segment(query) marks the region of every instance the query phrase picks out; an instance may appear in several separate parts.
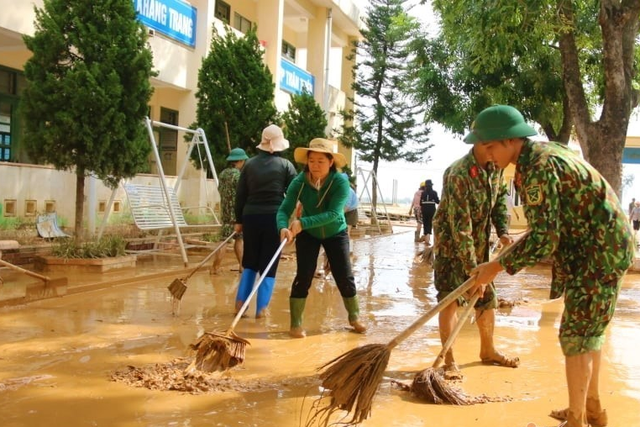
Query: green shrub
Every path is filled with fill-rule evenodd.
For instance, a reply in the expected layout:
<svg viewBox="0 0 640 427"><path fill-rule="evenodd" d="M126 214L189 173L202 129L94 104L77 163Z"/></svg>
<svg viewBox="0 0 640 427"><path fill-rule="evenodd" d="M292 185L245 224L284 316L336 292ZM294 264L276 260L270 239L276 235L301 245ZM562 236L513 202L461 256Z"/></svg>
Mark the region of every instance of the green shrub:
<svg viewBox="0 0 640 427"><path fill-rule="evenodd" d="M57 257L64 258L80 258L84 259L95 258L103 258L125 256L126 241L121 236L106 236L95 242L89 242L79 243L73 239L68 239L62 240L52 248L52 254Z"/></svg>
<svg viewBox="0 0 640 427"><path fill-rule="evenodd" d="M215 233L206 233L202 235L202 240L208 242L218 242L223 239L222 238L221 234L222 233L219 232Z"/></svg>

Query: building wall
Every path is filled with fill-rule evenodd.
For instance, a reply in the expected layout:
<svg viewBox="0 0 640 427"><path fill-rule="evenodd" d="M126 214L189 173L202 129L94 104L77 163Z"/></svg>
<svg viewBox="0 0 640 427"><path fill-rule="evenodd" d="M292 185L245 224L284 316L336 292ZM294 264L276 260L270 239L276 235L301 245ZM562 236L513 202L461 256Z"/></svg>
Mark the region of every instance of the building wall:
<svg viewBox="0 0 640 427"><path fill-rule="evenodd" d="M347 103L346 98L352 95L349 77L351 64L344 62L329 64L325 62L326 40L327 2L323 0L262 0L258 1L226 0L231 8L231 25L236 12L257 25L259 38L264 46L264 58L273 75L276 86L275 101L279 111L288 108L290 94L280 89L282 39L297 47L296 66L315 75L315 99L328 110L329 130L341 125L338 113ZM151 80L155 90L150 102L150 119L159 120L162 107L179 112L178 126L187 127L196 121L196 104L195 95L199 68L210 47L213 26L222 34L225 30L223 23L214 17L215 0L191 0L190 4L197 9L196 44L191 47L171 39L157 31L150 31L149 43L153 52L154 68L159 74ZM75 174L48 167L0 162L0 203L11 202L16 216L28 215L25 205L29 201L29 211L35 204L37 212L43 212L52 207L72 225L74 212ZM43 0L26 1L0 0L0 65L20 72L31 54L22 43L22 35L34 33L34 7L42 7ZM204 179L202 173L186 160L186 147L180 134L176 151L159 153L170 180L174 181L183 164L187 164L179 194L180 202L187 205L208 205L213 207L220 200L214 184ZM334 49L343 49L359 26L359 12L350 0L332 1L334 18L330 40ZM85 212L98 211L110 197L111 190L99 183L95 186L86 185L86 191L96 187L96 204ZM326 66L337 68L334 74L340 76L335 87L324 89ZM154 157L150 155L150 171L155 174L158 170ZM340 150L351 159L351 151L341 146ZM140 175L142 181L153 181L149 175ZM123 194L116 193L121 203L126 201Z"/></svg>

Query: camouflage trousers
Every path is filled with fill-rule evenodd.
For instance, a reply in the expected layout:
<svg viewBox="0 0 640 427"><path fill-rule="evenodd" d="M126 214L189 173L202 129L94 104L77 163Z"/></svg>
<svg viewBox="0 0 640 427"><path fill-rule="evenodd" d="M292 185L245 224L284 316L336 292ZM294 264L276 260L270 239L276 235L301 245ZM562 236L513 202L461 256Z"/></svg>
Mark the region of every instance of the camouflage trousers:
<svg viewBox="0 0 640 427"><path fill-rule="evenodd" d="M565 306L559 330L559 340L564 356L574 356L601 349L605 338L605 331L614 314L616 304L624 273L621 274L609 274L602 277L594 277L588 274L580 275L574 275L565 286L564 302Z"/></svg>
<svg viewBox="0 0 640 427"><path fill-rule="evenodd" d="M434 281L437 292L437 300L440 301L466 281L470 277L466 274L461 262L456 259L450 259L436 256L433 264L434 274ZM493 309L497 308L497 294L492 282L486 289L484 295L479 299L475 305L475 309ZM466 305L466 300L463 296L456 300L460 306Z"/></svg>

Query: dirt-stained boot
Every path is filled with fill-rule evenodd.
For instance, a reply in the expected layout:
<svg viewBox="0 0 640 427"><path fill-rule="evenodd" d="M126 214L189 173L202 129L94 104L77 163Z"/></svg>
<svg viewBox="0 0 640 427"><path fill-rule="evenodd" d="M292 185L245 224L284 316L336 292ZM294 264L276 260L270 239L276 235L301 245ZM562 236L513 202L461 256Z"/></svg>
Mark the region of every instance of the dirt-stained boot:
<svg viewBox="0 0 640 427"><path fill-rule="evenodd" d="M359 320L359 304L357 295L349 298L343 298L344 305L347 310L348 314L349 324L353 327L355 332L360 333L366 333L366 327Z"/></svg>
<svg viewBox="0 0 640 427"><path fill-rule="evenodd" d="M293 338L303 338L307 335L302 327L303 312L305 308L306 298L294 298L290 297L290 328L289 335Z"/></svg>

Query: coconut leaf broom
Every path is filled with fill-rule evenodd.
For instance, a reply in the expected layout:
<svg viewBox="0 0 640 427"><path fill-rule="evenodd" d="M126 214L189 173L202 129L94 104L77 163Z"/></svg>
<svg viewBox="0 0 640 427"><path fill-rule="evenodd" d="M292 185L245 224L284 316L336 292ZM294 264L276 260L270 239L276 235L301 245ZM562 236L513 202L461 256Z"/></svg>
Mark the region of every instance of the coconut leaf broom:
<svg viewBox="0 0 640 427"><path fill-rule="evenodd" d="M193 362L187 367L185 372L188 373L198 370L206 372L223 371L227 370L244 362L246 350L246 346L250 345L249 341L235 334L234 329L249 305L251 300L264 280L274 262L277 260L288 240L284 239L281 243L272 258L254 286L250 294L236 315L229 329L225 332L205 332L191 347L196 353Z"/></svg>
<svg viewBox="0 0 640 427"><path fill-rule="evenodd" d="M476 284L473 276L418 319L410 326L386 344L369 344L354 349L330 361L318 369L322 370L319 376L322 382L322 387L328 390L330 401L323 407L319 407L325 396L321 396L319 400L313 404L316 412L309 420L307 426L317 421L321 424L328 424L328 420L335 412L342 411L353 414L351 421L340 421L339 424L352 425L360 424L370 416L373 399L381 382L393 349L447 306L472 288Z"/></svg>
<svg viewBox="0 0 640 427"><path fill-rule="evenodd" d="M345 411L353 416L348 421L340 420L339 424L348 425L355 425L359 424L368 418L371 412L372 402L381 382L393 349L451 303L468 291L475 285L475 277L471 277L443 299L387 344L370 344L351 350L332 360L319 368L321 372L319 376L328 396L322 395L314 404L312 408L316 412L307 420L307 425L311 425L316 422L327 425L331 416L338 411ZM505 256L516 247L515 243L500 254L498 258ZM522 233L518 242L522 241L530 232Z"/></svg>
<svg viewBox="0 0 640 427"><path fill-rule="evenodd" d="M480 292L476 292L469 302L459 318L455 327L448 338L439 354L436 358L432 366L416 374L412 383L410 390L416 397L427 402L437 404L441 404L464 405L473 403L473 399L470 399L456 387L452 387L444 377L442 369L439 369L443 362L446 354L450 349L469 316L475 307L474 307L480 296Z"/></svg>

